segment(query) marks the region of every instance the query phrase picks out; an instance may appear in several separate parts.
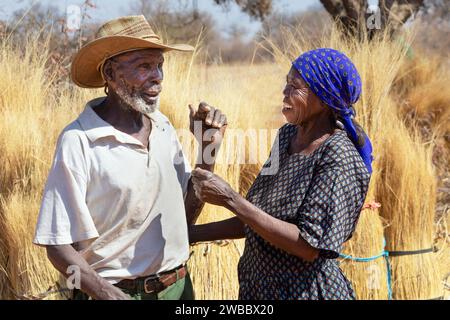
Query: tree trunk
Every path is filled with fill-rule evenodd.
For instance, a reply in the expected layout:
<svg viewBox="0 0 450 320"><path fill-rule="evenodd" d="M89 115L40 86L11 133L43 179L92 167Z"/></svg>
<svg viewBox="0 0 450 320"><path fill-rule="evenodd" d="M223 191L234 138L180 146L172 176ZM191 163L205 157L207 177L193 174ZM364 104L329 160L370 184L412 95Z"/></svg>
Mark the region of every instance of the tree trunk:
<svg viewBox="0 0 450 320"><path fill-rule="evenodd" d="M365 14L367 10L367 0L320 0L323 5L327 11L332 17L340 26L346 36L356 37L361 38L362 36L361 28L365 23Z"/></svg>
<svg viewBox="0 0 450 320"><path fill-rule="evenodd" d="M380 7L383 26L390 24L393 33L394 32L399 29L413 14L418 11L423 4L424 0L379 0L379 7Z"/></svg>
<svg viewBox="0 0 450 320"><path fill-rule="evenodd" d="M389 25L391 37L415 12L417 12L423 4L424 0L379 0L379 12L375 13L368 12L368 4L367 0L320 0L326 10L332 17L342 28L345 35L355 37L362 39L366 31L370 40L377 31L383 30ZM375 24L368 28L368 19L374 19Z"/></svg>

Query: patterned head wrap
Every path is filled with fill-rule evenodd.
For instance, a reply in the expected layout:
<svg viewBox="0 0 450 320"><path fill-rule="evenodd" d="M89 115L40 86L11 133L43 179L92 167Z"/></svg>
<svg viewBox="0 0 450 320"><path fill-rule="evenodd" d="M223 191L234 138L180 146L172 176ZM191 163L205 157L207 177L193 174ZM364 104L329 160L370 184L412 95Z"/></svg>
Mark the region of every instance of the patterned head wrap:
<svg viewBox="0 0 450 320"><path fill-rule="evenodd" d="M327 48L321 48L306 52L300 56L292 63L294 67L300 74L311 90L341 118L345 129L350 137L363 160L369 172L372 173L372 146L369 138L364 133L364 141L359 141L356 128L352 121L355 114L352 104L356 103L362 90L361 79L353 63L342 53L336 50Z"/></svg>

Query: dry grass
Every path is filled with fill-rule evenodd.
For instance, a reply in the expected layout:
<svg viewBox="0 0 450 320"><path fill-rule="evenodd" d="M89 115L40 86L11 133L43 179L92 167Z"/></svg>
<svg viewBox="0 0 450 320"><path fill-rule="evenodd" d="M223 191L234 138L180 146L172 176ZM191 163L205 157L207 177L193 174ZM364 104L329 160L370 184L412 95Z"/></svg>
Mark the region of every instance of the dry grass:
<svg viewBox="0 0 450 320"><path fill-rule="evenodd" d="M393 127L391 136L386 138L384 146L388 152L396 151L397 155L394 161L390 160L389 153L384 154L380 160L384 169L381 175L380 183L377 187L378 198L385 204L381 209L380 214L390 222L386 230L387 249L391 251L414 250L433 248L435 206L436 202L436 181L433 168L431 164L431 147L419 144L420 139L414 136L410 139L404 139L404 135L408 133L407 129L400 125ZM391 261L393 272L393 290L395 299L426 299L441 296L441 290L439 274L441 266L437 264L436 256L432 254L392 257Z"/></svg>
<svg viewBox="0 0 450 320"><path fill-rule="evenodd" d="M419 130L421 135L433 141L433 161L435 165L438 178L437 187L437 199L435 223L436 236L433 244L442 251L437 255L442 265L450 265L449 233L450 227L449 215L450 211L450 168L449 164L450 152L450 92L447 88L450 78L449 66L450 61L437 56L425 55L421 51L417 53L402 66L395 83L395 98L400 106L402 115L406 118L406 124Z"/></svg>
<svg viewBox="0 0 450 320"><path fill-rule="evenodd" d="M364 262L347 259L341 259L341 266L344 273L351 281L358 299L369 300L383 300L388 298L387 277L387 272L386 263L383 256L371 261ZM377 211L373 209L367 209L362 211L356 230L351 240L347 242L344 249L344 253L356 257L366 258L378 256L383 252L384 244L383 223Z"/></svg>
<svg viewBox="0 0 450 320"><path fill-rule="evenodd" d="M55 76L46 66L48 55L46 43L40 43L31 37L24 48L18 48L9 42L1 42L0 49L0 176L0 297L12 299L25 295L39 293L45 291L51 286L58 275L48 262L44 250L31 244L40 202L40 198L52 158L57 137L62 128L77 115L89 94L81 91L61 90L58 96L50 85Z"/></svg>
<svg viewBox="0 0 450 320"><path fill-rule="evenodd" d="M43 292L55 281L57 274L46 259L44 250L31 244L40 198L51 161L57 136L63 127L77 116L89 99L102 95L102 91L79 89L63 83L52 87L53 74L45 62L48 57L45 44L31 40L27 48L16 48L10 43L0 42L0 175L0 298L11 298ZM347 53L355 63L363 78L363 95L356 106L359 120L372 138L375 154L374 172L367 200L375 200L383 205L380 210L363 211L355 236L345 245L345 253L365 257L378 254L383 246L383 226L389 226L384 233L389 249L397 250L426 248L432 245L434 228L433 222L436 193L436 177L431 161L431 143L425 143L414 128L416 124L406 127L396 102L390 91L405 63L405 46L382 39L371 43L348 43L340 39L335 32L322 38L320 46L333 47ZM275 56L278 63L261 65L211 66L196 63L189 55L170 54L167 58L161 108L177 128L188 128L188 103L197 104L201 99L221 108L228 116L230 133L235 129L278 128L282 123L279 110L284 79L291 59L314 45L293 34L286 34L286 41L290 46L287 51L277 50ZM198 299L233 299L237 297L237 261L242 253L243 240L216 244L203 244L193 247L190 268ZM394 297L399 299L412 298L434 298L442 287L441 281L444 273L448 273L448 259L441 250L437 258L433 255L393 258ZM384 260L379 259L371 263L343 262L343 269L353 283L359 298L386 299ZM265 159L261 158L254 164L219 164L215 171L244 194ZM207 205L198 223L223 219L231 215L223 209ZM226 159L237 160L238 148L226 147L233 136L227 136L220 154L220 162ZM193 162L195 158L192 138L183 134L180 138ZM381 281L379 288L366 281L378 268ZM264 149L269 150L272 138L268 136ZM441 128L443 120L441 116L433 128ZM395 90L405 87L397 80ZM442 250L448 250L448 244L444 242Z"/></svg>

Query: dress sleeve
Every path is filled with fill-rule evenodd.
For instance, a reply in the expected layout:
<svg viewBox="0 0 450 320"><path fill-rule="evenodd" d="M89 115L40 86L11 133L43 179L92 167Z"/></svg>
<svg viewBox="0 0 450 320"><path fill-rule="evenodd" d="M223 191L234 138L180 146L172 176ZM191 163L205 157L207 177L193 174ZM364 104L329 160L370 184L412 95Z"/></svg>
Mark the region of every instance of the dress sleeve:
<svg viewBox="0 0 450 320"><path fill-rule="evenodd" d="M86 161L79 137L73 134L65 132L60 137L51 169L48 176L44 191L33 242L38 245L57 245L70 244L98 237L98 233L86 204L87 176Z"/></svg>
<svg viewBox="0 0 450 320"><path fill-rule="evenodd" d="M306 195L297 213L297 225L300 231L300 236L312 246L320 250L320 256L332 259L337 258L342 248L343 243L350 237L359 215L359 210L355 210L354 200L352 200L352 193L351 184L344 171L340 166L332 163L322 165L314 175Z"/></svg>

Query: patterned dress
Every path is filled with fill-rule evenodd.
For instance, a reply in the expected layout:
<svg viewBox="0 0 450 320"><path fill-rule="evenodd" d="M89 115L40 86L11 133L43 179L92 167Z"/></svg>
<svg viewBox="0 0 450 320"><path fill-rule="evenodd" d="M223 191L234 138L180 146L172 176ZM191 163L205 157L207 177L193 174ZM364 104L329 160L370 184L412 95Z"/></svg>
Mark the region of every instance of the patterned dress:
<svg viewBox="0 0 450 320"><path fill-rule="evenodd" d="M322 145L309 155L295 154L289 155L288 150L289 141L297 132L296 126L287 124L280 129L269 158L247 194L247 200L275 218L297 225L302 238L312 246L320 250L319 257L311 263L288 253L273 246L246 225L246 239L244 252L239 262L238 271L240 290L239 299L303 299L308 300L327 299L356 299L350 283L339 268L337 258L344 242L350 238L355 228L367 192L370 176L360 156L344 130L339 130L325 141ZM269 169L275 166L276 170L271 175ZM278 167L274 162L278 158Z"/></svg>

